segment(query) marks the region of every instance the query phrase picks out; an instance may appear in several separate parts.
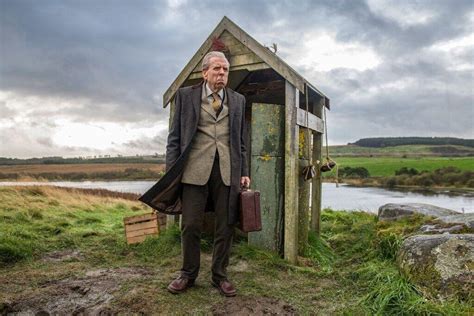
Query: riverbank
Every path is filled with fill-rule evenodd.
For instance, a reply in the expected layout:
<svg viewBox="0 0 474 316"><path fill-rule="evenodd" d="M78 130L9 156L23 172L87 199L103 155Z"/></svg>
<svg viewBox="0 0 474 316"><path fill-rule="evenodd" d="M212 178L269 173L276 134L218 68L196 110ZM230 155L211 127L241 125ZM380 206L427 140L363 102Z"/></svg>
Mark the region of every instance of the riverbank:
<svg viewBox="0 0 474 316"><path fill-rule="evenodd" d="M403 185L395 185L389 188L403 192L419 192L429 194L448 194L454 196L474 196L474 188L462 188L450 186L430 186L430 187ZM375 179L345 179L342 181L338 181L339 184L345 184L356 187L365 187L382 188L386 188L381 183ZM335 180L326 179L322 182L327 183L334 183L335 185Z"/></svg>
<svg viewBox="0 0 474 316"><path fill-rule="evenodd" d="M90 163L88 164L83 163L79 164L41 164L19 165L0 165L0 181L83 181L132 180L158 180L163 174L165 169L165 165L161 163Z"/></svg>
<svg viewBox="0 0 474 316"><path fill-rule="evenodd" d="M196 287L179 297L166 292L166 286L180 269L180 231L175 227L139 245L129 246L125 243L122 219L126 216L148 212L148 208L138 202L119 197L103 196L51 187L1 187L0 192L0 313L19 311L55 311L66 314L81 311L85 313L96 311L126 313L173 313L177 314L198 313L234 314L238 312L273 312L283 314L420 314L469 315L472 302L438 301L422 297L417 288L399 274L393 259L402 238L409 235L429 219L419 217L399 223L387 224L377 223L374 215L360 212L335 212L327 210L322 213L322 239L312 235L305 255L300 257L298 266L290 264L273 254L247 245L245 239L236 238L232 251L228 275L238 289L238 296L230 299L224 298L210 285L211 239L205 235L202 242L203 251L201 273Z"/></svg>

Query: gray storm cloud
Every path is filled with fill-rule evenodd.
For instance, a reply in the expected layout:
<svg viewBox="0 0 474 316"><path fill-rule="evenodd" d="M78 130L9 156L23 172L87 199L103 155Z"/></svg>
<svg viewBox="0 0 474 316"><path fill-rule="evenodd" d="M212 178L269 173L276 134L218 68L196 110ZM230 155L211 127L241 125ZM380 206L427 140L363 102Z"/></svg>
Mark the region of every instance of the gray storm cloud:
<svg viewBox="0 0 474 316"><path fill-rule="evenodd" d="M65 117L76 122L102 121L106 122L166 125L168 112L162 109L161 96L223 16L226 15L263 44L278 42L280 56L330 97L332 106L329 116L329 139L334 144L352 142L361 137L392 136L438 136L473 137L473 49L472 34L474 17L472 1L420 1L416 2L368 1L224 1L217 4L213 1L22 1L0 0L0 92L13 94L19 103L23 97L55 98L68 101L70 106L60 107L38 103L33 105L31 111L22 113L24 120L32 122L48 122L53 126L52 117ZM311 56L311 52L297 50L302 47L301 34L328 33L339 44L355 44L373 51L381 62L376 66L365 70L337 67L326 71L299 62L302 53ZM46 136L42 138L29 135L28 127L17 127L29 155L35 155L31 148L38 148L38 154L50 151L52 155L71 153L58 146L54 153L54 142ZM155 151L164 151L167 133L158 132L126 143L130 150L151 148ZM0 99L0 133L6 117L15 118L19 112ZM23 156L21 143L13 145L5 142L0 150L0 156ZM471 41L447 50L436 50L436 46L471 35Z"/></svg>

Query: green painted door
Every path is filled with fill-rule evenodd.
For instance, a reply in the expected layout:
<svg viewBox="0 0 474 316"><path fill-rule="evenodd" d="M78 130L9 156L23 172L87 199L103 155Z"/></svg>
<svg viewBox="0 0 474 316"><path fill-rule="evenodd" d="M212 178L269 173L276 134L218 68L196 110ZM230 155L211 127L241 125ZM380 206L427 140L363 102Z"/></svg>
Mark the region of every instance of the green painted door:
<svg viewBox="0 0 474 316"><path fill-rule="evenodd" d="M250 244L266 249L281 252L283 245L283 222L284 216L283 212L284 200L284 117L285 112L283 105L253 103L251 109L251 152L250 156L251 170L252 188L261 192L261 201L262 231L248 233L248 239Z"/></svg>

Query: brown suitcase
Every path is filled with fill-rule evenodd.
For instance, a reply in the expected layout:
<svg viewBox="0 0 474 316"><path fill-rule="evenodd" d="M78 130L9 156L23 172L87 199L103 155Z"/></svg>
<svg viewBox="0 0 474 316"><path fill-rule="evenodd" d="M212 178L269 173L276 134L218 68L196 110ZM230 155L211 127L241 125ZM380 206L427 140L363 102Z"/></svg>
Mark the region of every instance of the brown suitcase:
<svg viewBox="0 0 474 316"><path fill-rule="evenodd" d="M260 205L260 192L252 190L247 190L243 189L240 194L240 218L239 229L244 232L249 232L258 231L262 230L261 216Z"/></svg>

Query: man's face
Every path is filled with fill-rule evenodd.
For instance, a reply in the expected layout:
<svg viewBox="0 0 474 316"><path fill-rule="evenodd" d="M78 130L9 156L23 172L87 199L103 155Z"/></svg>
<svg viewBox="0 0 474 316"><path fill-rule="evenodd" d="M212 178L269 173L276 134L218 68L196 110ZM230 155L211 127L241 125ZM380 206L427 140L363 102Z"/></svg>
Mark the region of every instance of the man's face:
<svg viewBox="0 0 474 316"><path fill-rule="evenodd" d="M210 88L214 92L218 91L226 86L228 81L229 68L226 59L219 57L210 57L210 64L209 68L203 71L203 78L207 81Z"/></svg>

